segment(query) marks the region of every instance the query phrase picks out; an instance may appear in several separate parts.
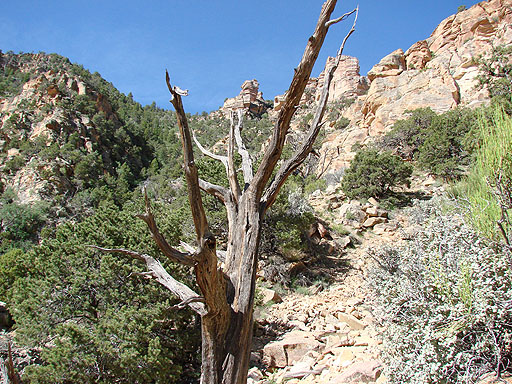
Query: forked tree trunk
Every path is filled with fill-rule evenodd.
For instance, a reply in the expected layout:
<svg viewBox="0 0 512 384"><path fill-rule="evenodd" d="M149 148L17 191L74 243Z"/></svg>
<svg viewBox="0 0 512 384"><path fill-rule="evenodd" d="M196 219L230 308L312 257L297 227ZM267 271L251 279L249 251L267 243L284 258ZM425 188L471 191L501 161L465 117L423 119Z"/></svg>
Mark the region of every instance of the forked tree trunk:
<svg viewBox="0 0 512 384"><path fill-rule="evenodd" d="M186 252L182 252L170 246L159 231L146 196L146 213L140 216L147 224L157 245L165 256L176 262L193 267L200 295L170 276L156 259L130 250L98 248L108 252L120 252L144 261L148 269L147 276L152 277L183 300L182 306L187 305L201 315L202 325L202 355L201 384L245 384L247 380L253 328L253 311L258 253L263 218L266 211L274 202L287 177L300 166L310 152L320 129L327 102L332 76L339 63L345 42L354 31L358 8L336 19L330 19L337 0L327 0L323 5L314 33L309 39L301 61L297 67L277 118L270 141L257 170L253 174L253 163L241 139L242 112L238 111L238 118L232 113L228 144L227 156L216 155L204 148L195 138L189 128L181 99L189 93L172 86L167 72L166 81L172 97L171 101L175 109L184 153L184 170L188 188L189 200L197 238L197 249L183 243ZM302 145L290 159L282 163L273 178L273 173L280 158L292 118L299 103L328 30L330 26L345 19L352 13L356 14L354 24L344 39L338 52L335 63L325 74L321 96L309 131L303 141ZM202 201L201 191L211 194L225 205L228 221L228 244L223 267L218 261L215 238L209 229ZM224 164L229 182L229 189L201 180L194 162L192 138L204 154L220 161ZM239 153L242 162L243 186L238 181L238 170L235 166L235 150Z"/></svg>
<svg viewBox="0 0 512 384"><path fill-rule="evenodd" d="M239 202L236 212L232 211L230 215L228 246L224 270L226 281L226 299L230 309L228 318L222 319L215 315L209 313L202 317L202 368L201 383L209 383L241 384L246 382L251 349L253 326L253 311L258 251L263 213L253 193L248 189ZM224 323L220 328L225 329L225 333L219 332L220 322Z"/></svg>

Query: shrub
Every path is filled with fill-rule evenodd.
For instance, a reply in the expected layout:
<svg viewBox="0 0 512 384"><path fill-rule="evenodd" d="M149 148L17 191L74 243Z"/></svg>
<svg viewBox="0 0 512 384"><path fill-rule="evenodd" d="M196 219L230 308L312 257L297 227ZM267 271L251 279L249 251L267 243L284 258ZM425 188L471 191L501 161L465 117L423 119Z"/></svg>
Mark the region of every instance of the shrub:
<svg viewBox="0 0 512 384"><path fill-rule="evenodd" d="M427 202L413 208L421 213L409 213L411 217L426 218L425 227L416 234L414 240L400 247L388 247L370 251L377 263L369 274L369 283L373 293L375 313L383 325L384 333L384 359L387 363L388 377L392 383L472 383L485 372L506 370L512 361L511 343L512 331L512 315L510 308L512 297L512 273L507 259L498 247L488 244L469 226L465 224L462 215L445 216L439 213L442 209L441 205Z"/></svg>
<svg viewBox="0 0 512 384"><path fill-rule="evenodd" d="M417 160L420 167L427 170L436 175L441 176L447 179L453 179L461 176L469 164L470 160L470 154L466 149L465 143L470 133L476 126L477 120L477 116L474 111L467 109L455 109L434 117L428 129L423 132L422 142L418 149L418 153Z"/></svg>
<svg viewBox="0 0 512 384"><path fill-rule="evenodd" d="M425 132L427 131L436 115L430 108L424 108L410 111L411 116L406 119L400 120L395 123L391 131L377 141L377 145L380 149L392 151L405 160L411 160L415 157L420 146L424 141Z"/></svg>
<svg viewBox="0 0 512 384"><path fill-rule="evenodd" d="M269 211L265 219L261 245L262 253L267 255L278 254L289 260L293 261L304 258L310 250L310 245L307 237L307 233L311 225L315 222L315 218L312 213L312 209L304 195L304 184L305 180L297 175L289 178L281 190L275 203Z"/></svg>
<svg viewBox="0 0 512 384"><path fill-rule="evenodd" d="M424 169L435 175L449 179L458 178L464 173L471 159L471 133L475 130L477 119L477 112L467 109L460 109L451 110L440 115L436 115L430 108L413 110L410 117L404 120L400 120L395 123L392 130L377 142L377 148L392 151L405 160L416 160L419 167Z"/></svg>
<svg viewBox="0 0 512 384"><path fill-rule="evenodd" d="M66 223L57 227L55 238L44 239L42 244L25 253L13 251L0 260L5 263L0 270L0 281L8 278L12 285L7 288L7 296L17 328L16 337L21 346L40 347L42 364L27 367L22 378L32 383L160 383L190 382L197 376L200 338L193 314L189 310L177 311L172 307L178 302L157 284L149 284L140 274L146 268L137 261L126 260L126 256L106 254L84 247L84 243L111 247L115 244L155 255L157 251L143 222L135 217L133 213L142 211L142 206L128 207L121 211L112 203L104 203L94 215L77 224ZM175 244L180 236L181 215L175 213L162 215L162 205L154 203L154 210L165 237ZM174 266L163 260L166 267L172 270L172 274L189 283L188 274L183 268Z"/></svg>
<svg viewBox="0 0 512 384"><path fill-rule="evenodd" d="M24 248L29 247L32 242L37 240L39 230L43 227L47 219L48 209L48 204L41 202L32 204L32 205L18 203L16 194L9 188L0 196L0 252L5 252L12 248L19 247Z"/></svg>
<svg viewBox="0 0 512 384"><path fill-rule="evenodd" d="M496 106L491 120L480 118L479 123L479 131L477 135L477 142L476 159L470 173L466 179L465 188L471 207L472 221L476 228L487 237L496 239L501 234L509 237L511 226L508 216L512 208L512 118L505 113L503 108ZM497 225L500 220L501 231Z"/></svg>
<svg viewBox="0 0 512 384"><path fill-rule="evenodd" d="M342 189L348 197L355 198L383 197L390 194L392 188L398 185L409 184L409 179L412 173L412 166L402 161L399 157L388 152L381 153L373 149L364 149L357 152L355 157L350 166L345 172L341 184Z"/></svg>

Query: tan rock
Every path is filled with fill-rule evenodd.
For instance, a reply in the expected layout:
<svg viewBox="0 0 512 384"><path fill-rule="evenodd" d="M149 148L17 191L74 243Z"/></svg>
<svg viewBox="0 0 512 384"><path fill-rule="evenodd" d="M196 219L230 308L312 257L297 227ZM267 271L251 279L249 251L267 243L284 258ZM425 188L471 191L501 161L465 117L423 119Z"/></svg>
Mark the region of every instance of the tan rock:
<svg viewBox="0 0 512 384"><path fill-rule="evenodd" d="M340 333L335 333L337 334L333 334L326 337L326 343L325 352L332 351L337 348L341 347L345 347L354 345L354 340L351 338L346 334Z"/></svg>
<svg viewBox="0 0 512 384"><path fill-rule="evenodd" d="M263 350L263 361L270 367L284 367L290 365L300 360L307 352L312 350L317 351L323 350L324 344L318 341L311 332L293 331L284 336L283 340L272 342L266 345Z"/></svg>
<svg viewBox="0 0 512 384"><path fill-rule="evenodd" d="M226 117L230 116L231 112L240 109L250 112L257 115L260 115L266 111L267 107L265 100L264 100L261 92L259 92L259 82L255 79L251 80L246 80L242 85L240 94L233 98L227 98L220 110Z"/></svg>
<svg viewBox="0 0 512 384"><path fill-rule="evenodd" d="M248 378L253 379L251 380L257 381L263 379L263 375L261 371L256 367L252 367L254 368L249 369L248 376Z"/></svg>
<svg viewBox="0 0 512 384"><path fill-rule="evenodd" d="M387 232L391 232L393 227L389 227L388 224L389 223L378 223L380 224L376 224L373 228L373 232L377 235L381 235Z"/></svg>
<svg viewBox="0 0 512 384"><path fill-rule="evenodd" d="M426 64L432 59L432 55L426 40L421 40L414 44L406 51L405 56L406 63L407 69L415 69L419 70L425 68Z"/></svg>
<svg viewBox="0 0 512 384"><path fill-rule="evenodd" d="M353 361L355 357L354 353L350 350L349 349L345 349L342 353L338 355L333 365L337 366L346 367L350 365Z"/></svg>
<svg viewBox="0 0 512 384"><path fill-rule="evenodd" d="M264 287L261 291L263 304L266 304L270 302L279 303L283 301L279 294L275 291L271 289L265 288Z"/></svg>
<svg viewBox="0 0 512 384"><path fill-rule="evenodd" d="M358 306L362 304L363 304L364 300L358 297L350 297L346 302L347 305L352 306Z"/></svg>
<svg viewBox="0 0 512 384"><path fill-rule="evenodd" d="M7 158L9 159L14 157L20 154L20 150L16 148L9 148L7 151Z"/></svg>
<svg viewBox="0 0 512 384"><path fill-rule="evenodd" d="M360 382L365 383L374 382L378 379L381 374L382 370L382 365L379 361L375 360L359 362L354 363L347 368L346 371L339 375L329 382L333 384L338 383L347 383Z"/></svg>
<svg viewBox="0 0 512 384"><path fill-rule="evenodd" d="M344 313L341 312L337 314L338 319L343 322L344 322L349 325L351 329L356 331L363 330L366 326L366 325L354 316Z"/></svg>
<svg viewBox="0 0 512 384"><path fill-rule="evenodd" d="M351 202L349 203L344 203L337 211L338 214L343 223L346 224L350 223L350 221L354 220L359 222L365 219L365 213L361 209L360 205Z"/></svg>
<svg viewBox="0 0 512 384"><path fill-rule="evenodd" d="M365 210L366 214L370 217L375 217L379 216L379 209L378 211L377 207L371 206L373 207L370 207Z"/></svg>
<svg viewBox="0 0 512 384"><path fill-rule="evenodd" d="M379 203L378 202L374 197L370 197L368 200L369 203L376 207L379 207Z"/></svg>
<svg viewBox="0 0 512 384"><path fill-rule="evenodd" d="M355 340L354 346L368 346L377 345L377 341L371 337L367 335L362 335L358 337Z"/></svg>
<svg viewBox="0 0 512 384"><path fill-rule="evenodd" d="M343 250L352 244L352 238L349 236L344 236L338 240L338 244Z"/></svg>
<svg viewBox="0 0 512 384"><path fill-rule="evenodd" d="M381 59L381 61L371 69L368 73L367 77L371 81L379 77L396 76L403 72L406 68L406 64L403 49L398 49Z"/></svg>
<svg viewBox="0 0 512 384"><path fill-rule="evenodd" d="M381 217L370 217L364 221L362 225L366 228L370 228L376 225L377 224L383 223L387 220L385 218Z"/></svg>
<svg viewBox="0 0 512 384"><path fill-rule="evenodd" d="M343 55L337 68L333 75L329 91L329 102L333 102L347 98L353 98L366 93L370 84L365 77L360 75L360 71L359 60L354 57ZM324 71L319 75L316 86L317 90L315 98L319 100L324 81L325 72L334 65L335 58L331 57L328 57Z"/></svg>
<svg viewBox="0 0 512 384"><path fill-rule="evenodd" d="M363 119L363 125L370 128L369 132L372 136L387 132L396 121L406 117L405 111L429 107L436 112L441 113L457 106L457 89L447 71L432 70L423 71L411 70L404 72L397 76L379 77L372 81L370 89L362 107Z"/></svg>

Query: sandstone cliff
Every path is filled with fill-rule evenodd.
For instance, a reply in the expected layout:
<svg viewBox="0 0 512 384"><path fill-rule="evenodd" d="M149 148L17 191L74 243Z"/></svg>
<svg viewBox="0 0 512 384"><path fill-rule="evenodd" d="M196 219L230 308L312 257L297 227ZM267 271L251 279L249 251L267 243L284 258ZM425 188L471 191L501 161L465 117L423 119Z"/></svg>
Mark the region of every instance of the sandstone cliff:
<svg viewBox="0 0 512 384"><path fill-rule="evenodd" d="M354 144L367 141L390 130L395 121L406 117L406 110L429 107L436 112L441 113L458 106L474 107L487 103L489 99L487 91L476 88L479 71L474 59L491 51L493 46L508 45L512 43L512 0L487 0L443 20L429 37L414 44L405 51L398 49L386 56L368 72L366 77L360 77L357 58L346 58L345 62L350 64L342 65L335 75L329 102L335 103L345 98L355 98L354 103L343 111L343 116L351 120L349 127L342 132L335 131L328 134L321 151L322 163L329 163L330 172L347 166L354 154L351 149ZM318 91L323 75L311 81Z"/></svg>

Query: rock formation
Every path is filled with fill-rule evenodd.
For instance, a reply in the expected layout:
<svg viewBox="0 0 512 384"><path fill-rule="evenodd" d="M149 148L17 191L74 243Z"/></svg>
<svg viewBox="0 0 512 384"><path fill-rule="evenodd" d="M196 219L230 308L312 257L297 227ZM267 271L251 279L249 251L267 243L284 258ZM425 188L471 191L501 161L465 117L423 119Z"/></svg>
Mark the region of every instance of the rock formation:
<svg viewBox="0 0 512 384"><path fill-rule="evenodd" d="M445 112L458 106L476 107L489 102L488 92L484 89L477 89L479 69L474 59L491 51L493 46L512 43L512 0L491 0L482 2L443 20L429 38L417 42L405 51L398 49L386 56L368 72L367 78L356 78L355 64L340 66L333 80L335 90L331 89L330 102L336 102L345 97L355 97L355 102L342 114L351 121L349 127L342 132L335 131L328 134L321 151L321 164L329 164L329 171L333 172L348 166L354 155L352 148L355 143L361 143L389 131L395 122L407 116L406 111L424 107L428 107L438 113ZM348 58L347 63L358 63L356 58ZM317 91L321 82L316 80Z"/></svg>
<svg viewBox="0 0 512 384"><path fill-rule="evenodd" d="M259 82L254 78L253 80L247 80L242 84L241 89L242 89L239 95L233 98L226 99L221 110L226 117L230 116L231 112L239 109L243 109L248 112L256 116L259 116L267 110L268 106L262 96L262 92L259 91Z"/></svg>

